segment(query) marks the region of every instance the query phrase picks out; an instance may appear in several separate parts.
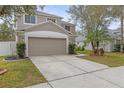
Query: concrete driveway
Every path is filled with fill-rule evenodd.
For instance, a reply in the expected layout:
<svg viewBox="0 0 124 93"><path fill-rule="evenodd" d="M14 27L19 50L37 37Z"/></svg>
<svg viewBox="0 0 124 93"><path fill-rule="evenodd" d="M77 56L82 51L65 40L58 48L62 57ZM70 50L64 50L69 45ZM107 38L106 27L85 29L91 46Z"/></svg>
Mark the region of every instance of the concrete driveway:
<svg viewBox="0 0 124 93"><path fill-rule="evenodd" d="M66 55L59 55L57 56L47 56L31 57L31 59L32 61L39 70L45 77L48 81L48 83L40 84L32 86L28 86L31 88L45 88L49 87L48 88L52 87L57 88L81 88L94 87L98 88L99 87L108 87L106 88L113 87L124 87L124 79L124 75L121 76L123 81L123 82L119 82L119 80L115 80L120 78L112 78L111 73L112 73L113 70L108 67L104 65L93 62L86 60L78 58L74 56ZM116 74L112 74L113 75L117 76L116 75ZM114 70L115 71L119 73L118 71ZM124 73L124 69L123 67L123 71Z"/></svg>

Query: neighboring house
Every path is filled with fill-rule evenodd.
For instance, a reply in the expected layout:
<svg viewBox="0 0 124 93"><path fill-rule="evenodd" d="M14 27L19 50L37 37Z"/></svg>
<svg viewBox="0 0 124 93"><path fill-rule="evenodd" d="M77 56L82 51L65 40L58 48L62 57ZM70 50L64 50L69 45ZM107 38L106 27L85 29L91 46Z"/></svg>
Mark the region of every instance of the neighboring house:
<svg viewBox="0 0 124 93"><path fill-rule="evenodd" d="M121 30L120 28L117 29L113 31L113 36L114 44L120 44L121 42L121 32L120 34ZM123 37L124 37L124 36L123 35Z"/></svg>
<svg viewBox="0 0 124 93"><path fill-rule="evenodd" d="M84 45L85 37L84 35L78 35L75 40L75 44L78 46L80 46Z"/></svg>
<svg viewBox="0 0 124 93"><path fill-rule="evenodd" d="M75 43L75 39L76 35L75 30L75 26L74 24L63 21L62 20L63 18L59 16L51 14L50 14L43 12L39 12L37 11L35 15L18 15L18 17L16 17L17 21L16 20L15 28L17 32L16 40L19 42L21 41L25 41L26 45L26 55L29 56L39 56L50 55L67 54L68 52L68 46L69 42L71 43Z"/></svg>
<svg viewBox="0 0 124 93"><path fill-rule="evenodd" d="M119 53L120 50L118 46L121 44L121 29L119 28L115 30L113 34L113 45L116 45L113 47L113 51L118 51ZM124 40L124 36L123 34L123 38Z"/></svg>

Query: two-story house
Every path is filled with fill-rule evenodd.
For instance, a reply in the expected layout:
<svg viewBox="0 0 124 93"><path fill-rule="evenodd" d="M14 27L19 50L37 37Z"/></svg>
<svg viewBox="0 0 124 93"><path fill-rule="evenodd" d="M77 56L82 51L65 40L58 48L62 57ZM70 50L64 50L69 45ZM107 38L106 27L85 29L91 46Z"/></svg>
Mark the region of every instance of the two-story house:
<svg viewBox="0 0 124 93"><path fill-rule="evenodd" d="M68 44L71 43L75 43L75 39L76 35L75 30L75 26L74 24L63 21L62 20L63 18L59 16L43 12L38 12L38 11L34 14L36 15L25 15L27 14L18 15L17 20L15 26L15 28L17 32L17 41L24 41L26 44L26 55L29 56L35 56L50 55L67 54L68 52Z"/></svg>

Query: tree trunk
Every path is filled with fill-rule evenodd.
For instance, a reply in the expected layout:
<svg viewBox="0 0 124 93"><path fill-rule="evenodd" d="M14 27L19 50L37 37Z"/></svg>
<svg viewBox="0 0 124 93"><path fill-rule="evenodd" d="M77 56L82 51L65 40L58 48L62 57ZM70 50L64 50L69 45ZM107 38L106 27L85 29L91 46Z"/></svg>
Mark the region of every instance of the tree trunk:
<svg viewBox="0 0 124 93"><path fill-rule="evenodd" d="M97 46L97 50L99 50L99 41L97 41L96 44Z"/></svg>
<svg viewBox="0 0 124 93"><path fill-rule="evenodd" d="M120 52L123 52L123 6L121 6L121 19L120 17L121 21L121 41L120 48Z"/></svg>
<svg viewBox="0 0 124 93"><path fill-rule="evenodd" d="M99 55L99 41L97 41L96 44L97 49L96 52L97 50L97 55Z"/></svg>
<svg viewBox="0 0 124 93"><path fill-rule="evenodd" d="M97 49L96 51L95 46L93 42L91 42L92 48L94 55L97 55Z"/></svg>
<svg viewBox="0 0 124 93"><path fill-rule="evenodd" d="M93 42L91 42L93 52L95 49L95 47Z"/></svg>

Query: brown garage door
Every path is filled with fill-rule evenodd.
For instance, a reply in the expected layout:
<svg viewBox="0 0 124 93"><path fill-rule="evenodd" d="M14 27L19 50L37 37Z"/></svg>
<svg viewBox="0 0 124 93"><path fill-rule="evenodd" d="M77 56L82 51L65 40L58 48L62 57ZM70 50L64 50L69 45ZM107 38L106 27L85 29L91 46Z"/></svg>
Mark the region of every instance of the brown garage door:
<svg viewBox="0 0 124 93"><path fill-rule="evenodd" d="M66 54L66 39L62 39L56 38L57 39L53 38L39 38L29 37L28 40L29 40L28 43L28 55L31 56L38 56L51 55Z"/></svg>

